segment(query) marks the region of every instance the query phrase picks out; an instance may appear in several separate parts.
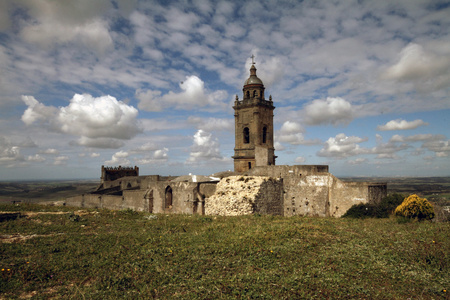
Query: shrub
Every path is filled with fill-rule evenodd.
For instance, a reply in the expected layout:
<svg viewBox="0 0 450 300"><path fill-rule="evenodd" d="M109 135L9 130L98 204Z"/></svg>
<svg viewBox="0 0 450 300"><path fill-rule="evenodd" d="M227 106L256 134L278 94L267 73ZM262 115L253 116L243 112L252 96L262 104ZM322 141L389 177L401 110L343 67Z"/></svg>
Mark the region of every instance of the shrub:
<svg viewBox="0 0 450 300"><path fill-rule="evenodd" d="M419 220L432 219L435 217L433 206L425 198L421 198L414 194L404 199L404 200L395 210L395 215L412 219L413 217Z"/></svg>

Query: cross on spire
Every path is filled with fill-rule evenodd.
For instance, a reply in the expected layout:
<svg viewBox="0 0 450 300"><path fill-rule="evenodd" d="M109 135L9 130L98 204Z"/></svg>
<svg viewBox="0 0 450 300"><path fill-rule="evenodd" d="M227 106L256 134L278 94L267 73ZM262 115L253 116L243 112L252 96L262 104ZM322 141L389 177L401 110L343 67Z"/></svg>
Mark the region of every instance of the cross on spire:
<svg viewBox="0 0 450 300"><path fill-rule="evenodd" d="M255 64L254 59L255 57L252 53L251 59L252 57L252 64Z"/></svg>

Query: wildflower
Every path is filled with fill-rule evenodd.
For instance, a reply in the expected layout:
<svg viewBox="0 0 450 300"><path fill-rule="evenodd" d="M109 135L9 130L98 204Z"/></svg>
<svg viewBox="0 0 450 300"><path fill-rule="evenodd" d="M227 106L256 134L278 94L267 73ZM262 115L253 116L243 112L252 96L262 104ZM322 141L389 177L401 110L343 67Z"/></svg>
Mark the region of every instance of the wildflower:
<svg viewBox="0 0 450 300"><path fill-rule="evenodd" d="M7 271L10 272L10 269L8 267Z"/></svg>
<svg viewBox="0 0 450 300"><path fill-rule="evenodd" d="M4 270L6 269L2 268L2 272L6 271Z"/></svg>

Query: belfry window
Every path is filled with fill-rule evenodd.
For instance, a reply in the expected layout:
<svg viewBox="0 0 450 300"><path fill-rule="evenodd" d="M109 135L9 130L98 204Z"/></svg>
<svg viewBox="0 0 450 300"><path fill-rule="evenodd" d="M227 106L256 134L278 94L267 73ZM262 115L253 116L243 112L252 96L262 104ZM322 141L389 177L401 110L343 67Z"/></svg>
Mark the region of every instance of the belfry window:
<svg viewBox="0 0 450 300"><path fill-rule="evenodd" d="M248 90L246 93L246 97L247 99L250 98L250 93Z"/></svg>
<svg viewBox="0 0 450 300"><path fill-rule="evenodd" d="M264 143L266 143L267 135L267 127L263 127L262 138L262 143L266 144Z"/></svg>
<svg viewBox="0 0 450 300"><path fill-rule="evenodd" d="M253 96L254 98L257 97L257 92L255 89L253 92Z"/></svg>
<svg viewBox="0 0 450 300"><path fill-rule="evenodd" d="M250 143L250 139L249 128L247 127L245 127L243 131L243 142L246 144Z"/></svg>

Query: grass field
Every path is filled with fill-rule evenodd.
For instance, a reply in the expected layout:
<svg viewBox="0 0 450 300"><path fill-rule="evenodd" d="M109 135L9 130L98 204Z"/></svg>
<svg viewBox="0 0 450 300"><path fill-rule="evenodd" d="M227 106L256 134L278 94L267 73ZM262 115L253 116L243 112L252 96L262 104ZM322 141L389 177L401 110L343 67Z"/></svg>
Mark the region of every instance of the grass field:
<svg viewBox="0 0 450 300"><path fill-rule="evenodd" d="M257 216L223 217L173 215L153 215L129 211L85 210L76 214L70 213L77 208L59 207L46 207L30 204L8 205L2 204L0 210L30 212L27 217L1 222L0 262L1 266L0 298L19 298L116 299L120 298L137 299L159 298L164 299L327 299L449 299L450 279L450 223L414 222L401 223L394 219L368 219L362 220L326 218ZM49 214L61 210L63 214Z"/></svg>

